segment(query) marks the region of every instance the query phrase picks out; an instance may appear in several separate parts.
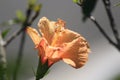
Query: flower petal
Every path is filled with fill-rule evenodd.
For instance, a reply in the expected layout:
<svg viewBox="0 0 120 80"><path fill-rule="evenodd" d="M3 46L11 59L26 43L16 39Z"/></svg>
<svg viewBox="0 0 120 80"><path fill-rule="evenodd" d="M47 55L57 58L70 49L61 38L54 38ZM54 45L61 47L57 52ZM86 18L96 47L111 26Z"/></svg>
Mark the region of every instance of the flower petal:
<svg viewBox="0 0 120 80"><path fill-rule="evenodd" d="M36 46L38 45L41 39L41 37L37 31L36 29L29 27L26 29L26 31L29 35L33 41Z"/></svg>
<svg viewBox="0 0 120 80"><path fill-rule="evenodd" d="M55 33L53 39L51 40L53 40L51 45L54 46L60 46L61 44L70 42L79 37L80 37L80 34L77 33L71 30L65 28L65 22L63 20L59 19L58 20L56 23L57 28L55 29Z"/></svg>
<svg viewBox="0 0 120 80"><path fill-rule="evenodd" d="M44 17L40 19L38 23L39 30L41 33L44 38L45 36L45 39L49 42L47 43L51 44L53 35L54 35L55 27L55 22L54 21L50 21L45 17Z"/></svg>
<svg viewBox="0 0 120 80"><path fill-rule="evenodd" d="M49 45L46 40L45 38L42 38L40 42L40 43L37 48L39 51L39 56L40 56L43 63L45 63L48 59L48 63L51 64L52 64L60 60L61 59L59 55L59 51L60 51L59 47L55 47L49 46Z"/></svg>
<svg viewBox="0 0 120 80"><path fill-rule="evenodd" d="M80 36L80 37L76 39L69 43L64 44L64 52L61 57L62 57L63 61L68 64L69 64L73 67L75 68L79 68L83 66L86 62L88 59L88 54L90 51L88 44L84 38Z"/></svg>
<svg viewBox="0 0 120 80"><path fill-rule="evenodd" d="M60 46L61 44L70 42L79 37L80 37L80 34L77 33L68 29L63 29L62 31L55 33L53 40L52 46Z"/></svg>
<svg viewBox="0 0 120 80"><path fill-rule="evenodd" d="M41 60L43 64L47 61L47 57L45 55L45 51L48 45L45 39L43 38L42 38L39 44L36 48L38 49L39 53L40 54L38 54L41 59Z"/></svg>
<svg viewBox="0 0 120 80"><path fill-rule="evenodd" d="M55 63L56 62L62 59L60 55L61 53L61 48L60 47L56 47L48 46L48 48L46 50L46 55L49 60Z"/></svg>

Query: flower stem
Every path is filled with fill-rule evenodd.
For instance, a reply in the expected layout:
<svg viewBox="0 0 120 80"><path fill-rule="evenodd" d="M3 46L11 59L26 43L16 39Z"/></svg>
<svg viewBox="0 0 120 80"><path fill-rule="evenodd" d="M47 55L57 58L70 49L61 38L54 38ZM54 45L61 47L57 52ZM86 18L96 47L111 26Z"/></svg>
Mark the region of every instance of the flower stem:
<svg viewBox="0 0 120 80"><path fill-rule="evenodd" d="M48 65L48 61L45 61L47 62L43 64L41 61L41 59L39 59L37 71L36 78L36 80L40 80L41 79L48 73L50 65L49 67Z"/></svg>

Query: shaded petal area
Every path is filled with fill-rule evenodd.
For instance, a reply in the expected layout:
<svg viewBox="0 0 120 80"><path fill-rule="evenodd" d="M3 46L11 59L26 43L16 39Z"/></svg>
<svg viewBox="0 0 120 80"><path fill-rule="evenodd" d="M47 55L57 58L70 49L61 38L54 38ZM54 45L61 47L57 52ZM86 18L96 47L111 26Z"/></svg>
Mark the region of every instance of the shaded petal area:
<svg viewBox="0 0 120 80"><path fill-rule="evenodd" d="M48 44L44 38L42 38L40 42L39 41L39 45L35 48L37 48L39 52L39 54L38 54L41 59L42 63L44 64L47 60L47 58L45 54L46 51L45 51L48 46Z"/></svg>
<svg viewBox="0 0 120 80"><path fill-rule="evenodd" d="M37 48L39 52L39 57L40 55L43 65L48 59L48 64L51 65L56 62L62 59L59 57L62 57L58 54L60 54L60 47L53 47L48 44L45 38L42 38Z"/></svg>
<svg viewBox="0 0 120 80"><path fill-rule="evenodd" d="M49 42L47 43L51 44L53 35L54 35L55 30L55 26L56 26L54 21L50 21L45 17L44 17L40 19L38 23L39 30L41 33L44 38L45 36L45 39Z"/></svg>
<svg viewBox="0 0 120 80"><path fill-rule="evenodd" d="M80 37L76 39L69 43L64 44L64 52L61 57L62 57L64 62L70 65L75 68L79 68L83 66L86 62L88 59L88 54L90 51L88 44L84 38L80 36Z"/></svg>

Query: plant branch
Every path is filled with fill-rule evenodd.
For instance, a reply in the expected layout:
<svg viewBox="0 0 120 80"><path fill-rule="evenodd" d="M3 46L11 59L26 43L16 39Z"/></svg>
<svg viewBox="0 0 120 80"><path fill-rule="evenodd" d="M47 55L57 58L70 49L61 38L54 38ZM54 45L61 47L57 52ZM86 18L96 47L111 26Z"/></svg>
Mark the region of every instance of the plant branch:
<svg viewBox="0 0 120 80"><path fill-rule="evenodd" d="M109 43L118 48L117 44L113 42L107 34L103 29L99 23L97 21L94 16L90 16L89 18L96 26L100 31L105 38L109 41Z"/></svg>
<svg viewBox="0 0 120 80"><path fill-rule="evenodd" d="M13 33L5 42L5 44L3 46L5 47L13 40L24 30L23 26L22 28Z"/></svg>
<svg viewBox="0 0 120 80"><path fill-rule="evenodd" d="M117 44L120 44L120 40L118 31L117 31L114 19L112 14L111 10L110 6L111 8L111 4L110 0L102 0L106 10L109 20L112 31L117 42Z"/></svg>
<svg viewBox="0 0 120 80"><path fill-rule="evenodd" d="M20 67L23 54L24 47L25 41L25 35L26 37L25 30L22 34L20 45L20 46L17 59L15 69L14 68L13 80L17 80L17 75Z"/></svg>
<svg viewBox="0 0 120 80"><path fill-rule="evenodd" d="M40 12L39 11L34 14L36 15L34 15L29 23L31 25L33 21L37 18Z"/></svg>
<svg viewBox="0 0 120 80"><path fill-rule="evenodd" d="M6 56L5 47L1 44L3 44L3 40L0 32L0 80L7 80L7 73L6 75L7 63Z"/></svg>
<svg viewBox="0 0 120 80"><path fill-rule="evenodd" d="M35 19L38 17L40 10L41 7L38 7L37 11L35 11L35 13L32 17L31 16L32 12L34 11L32 7L31 9L30 3L26 11L26 18L24 22L21 22L22 26L19 30L13 33L5 42L5 43L2 44L2 47L7 47L8 44L12 41L21 33L22 33L21 42L20 41L20 46L17 58L15 67L13 75L13 80L17 80L17 78L18 72L20 67L23 54L24 47L26 34L25 31L28 26L31 26ZM0 54L1 52L1 43L0 45ZM1 79L0 77L0 80L7 80L2 78L3 79ZM1 71L1 67L0 68L0 73ZM1 57L0 55L0 59L1 61ZM2 74L3 76L5 75L3 74ZM7 70L2 70L5 71ZM31 19L29 18L31 17ZM1 63L0 65L1 66Z"/></svg>
<svg viewBox="0 0 120 80"><path fill-rule="evenodd" d="M6 47L13 39L14 41L14 37L15 39L22 31L23 33L24 28L25 30L26 24L28 21L30 17L32 11L31 8L28 8L26 12L26 19L24 23L23 24L22 28L12 34L6 41L4 45Z"/></svg>
<svg viewBox="0 0 120 80"><path fill-rule="evenodd" d="M15 67L13 75L13 80L17 80L17 78L18 72L20 67L23 54L24 45L25 41L25 30L28 25L29 27L29 22L28 22L31 15L32 10L30 9L32 8L28 8L26 11L26 19L24 23L22 25L22 30L21 28L22 35L19 49L18 56L17 58ZM20 32L20 31L19 30L19 32Z"/></svg>
<svg viewBox="0 0 120 80"><path fill-rule="evenodd" d="M20 67L23 54L23 52L25 41L25 35L26 35L25 31L28 25L29 27L38 16L39 15L39 11L32 17L35 19L31 19L33 20L29 22L30 17L32 12L32 9L29 7L26 12L26 16L27 16L25 21L22 26L21 30L18 32L22 32L22 36L20 44L19 52L18 53L18 57L16 63L15 69L13 75L13 80L17 80L17 75L19 70L19 66Z"/></svg>

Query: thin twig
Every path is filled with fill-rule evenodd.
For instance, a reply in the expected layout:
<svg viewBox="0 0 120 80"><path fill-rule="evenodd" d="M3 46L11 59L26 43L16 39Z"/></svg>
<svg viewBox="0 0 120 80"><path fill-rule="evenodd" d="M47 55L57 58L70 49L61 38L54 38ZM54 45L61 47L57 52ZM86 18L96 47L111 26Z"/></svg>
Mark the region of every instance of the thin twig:
<svg viewBox="0 0 120 80"><path fill-rule="evenodd" d="M13 75L13 80L17 80L18 70L19 72L19 67L20 67L23 54L24 45L25 41L25 30L28 25L29 27L29 22L28 22L32 12L31 8L28 7L27 11L26 9L26 19L24 23L22 25L23 29L22 27L22 36L20 44L20 46L17 59L16 62L16 63Z"/></svg>
<svg viewBox="0 0 120 80"><path fill-rule="evenodd" d="M111 7L111 5L110 0L103 0L103 2L105 6L106 11L109 18L110 23L112 31L114 35L117 42L117 43L112 40L108 35L97 21L94 16L88 15L90 16L87 16L96 26L100 31L102 34L109 42L111 44L115 47L120 51L120 41L119 34L115 26L114 18L113 18L110 7ZM78 5L81 7L81 6L79 3Z"/></svg>
<svg viewBox="0 0 120 80"><path fill-rule="evenodd" d="M17 76L21 62L23 54L24 45L25 41L25 31L27 27L28 26L32 25L32 24L37 17L38 17L39 13L39 11L35 13L34 17L33 15L31 22L30 19L32 13L32 9L29 7L26 12L26 18L25 22L24 22L22 27L24 28L20 29L22 30L18 32L23 32L22 36L19 50L18 55L18 57L16 63L15 69L13 75L13 80L17 80Z"/></svg>
<svg viewBox="0 0 120 80"><path fill-rule="evenodd" d="M22 27L22 28L13 33L5 42L5 44L3 46L5 47L18 36L24 29L24 27Z"/></svg>
<svg viewBox="0 0 120 80"><path fill-rule="evenodd" d="M35 13L35 14L31 19L29 23L31 25L33 21L37 18L40 12L39 11Z"/></svg>
<svg viewBox="0 0 120 80"><path fill-rule="evenodd" d="M22 31L23 33L24 28L28 25L25 25L28 21L32 12L31 8L28 7L27 11L26 12L26 19L24 23L23 24L22 28L12 34L6 41L4 45L6 47L13 39L14 41L14 37L15 39Z"/></svg>
<svg viewBox="0 0 120 80"><path fill-rule="evenodd" d="M118 31L117 31L115 23L111 10L111 4L110 0L102 0L106 10L109 20L112 31L117 42L117 44L120 44L120 40Z"/></svg>
<svg viewBox="0 0 120 80"><path fill-rule="evenodd" d="M14 71L13 80L17 80L17 77L19 69L21 64L21 59L22 61L24 47L26 34L25 33L24 31L22 34L22 38L20 39L22 39L20 43L20 46L17 58L16 65Z"/></svg>
<svg viewBox="0 0 120 80"><path fill-rule="evenodd" d="M116 43L112 41L105 31L103 29L99 23L97 21L94 16L90 16L89 18L96 26L100 31L105 38L109 41L109 43L116 47L118 47Z"/></svg>

